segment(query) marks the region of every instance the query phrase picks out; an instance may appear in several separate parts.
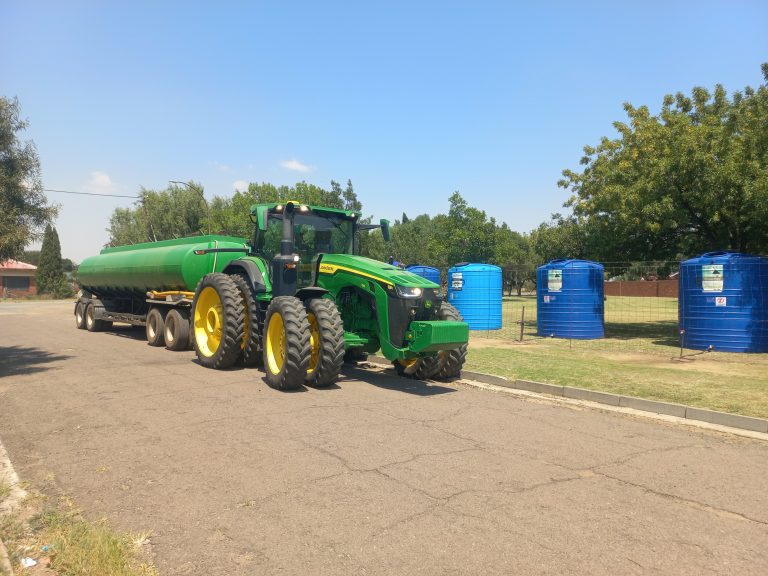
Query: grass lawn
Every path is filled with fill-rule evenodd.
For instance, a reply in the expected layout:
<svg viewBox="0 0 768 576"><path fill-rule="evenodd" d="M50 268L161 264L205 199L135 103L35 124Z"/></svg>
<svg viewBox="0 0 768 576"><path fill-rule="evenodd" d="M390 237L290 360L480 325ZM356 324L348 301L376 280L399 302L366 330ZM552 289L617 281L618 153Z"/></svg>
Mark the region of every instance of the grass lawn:
<svg viewBox="0 0 768 576"><path fill-rule="evenodd" d="M583 341L571 349L568 340L548 339L530 340L526 343L505 342L473 335L470 344L466 369L508 377L591 389L655 400L665 401L758 417L768 417L768 354L702 353L686 350L684 361L679 361L679 350L668 344L653 344L654 338L648 338L649 345L659 349L655 355L617 348L614 339L590 341L593 345L585 347Z"/></svg>

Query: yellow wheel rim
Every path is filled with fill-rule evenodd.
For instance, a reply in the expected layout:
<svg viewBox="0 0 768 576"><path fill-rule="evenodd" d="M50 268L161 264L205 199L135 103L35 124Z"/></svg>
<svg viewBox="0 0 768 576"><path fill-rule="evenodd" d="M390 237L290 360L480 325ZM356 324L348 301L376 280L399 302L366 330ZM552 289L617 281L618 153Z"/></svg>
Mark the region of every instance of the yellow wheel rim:
<svg viewBox="0 0 768 576"><path fill-rule="evenodd" d="M316 369L318 364L320 352L320 338L319 329L316 317L313 313L307 315L310 328L310 360L307 372L308 375L312 375Z"/></svg>
<svg viewBox="0 0 768 576"><path fill-rule="evenodd" d="M414 366L418 360L418 358L412 358L410 359L403 359L399 360L399 363L406 368L410 368Z"/></svg>
<svg viewBox="0 0 768 576"><path fill-rule="evenodd" d="M224 314L221 300L218 293L214 288L209 286L203 289L198 298L194 313L194 334L200 353L207 357L212 357L217 351L221 344Z"/></svg>
<svg viewBox="0 0 768 576"><path fill-rule="evenodd" d="M285 362L286 338L284 323L280 313L276 312L271 317L267 330L265 346L267 364L271 373L278 374L282 371Z"/></svg>

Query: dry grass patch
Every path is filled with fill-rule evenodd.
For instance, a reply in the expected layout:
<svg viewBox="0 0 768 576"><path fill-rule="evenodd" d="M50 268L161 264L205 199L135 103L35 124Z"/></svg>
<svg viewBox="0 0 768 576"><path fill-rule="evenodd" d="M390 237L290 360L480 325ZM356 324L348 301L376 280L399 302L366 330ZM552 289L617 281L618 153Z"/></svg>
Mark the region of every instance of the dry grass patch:
<svg viewBox="0 0 768 576"><path fill-rule="evenodd" d="M51 574L62 576L158 576L157 570L146 558L145 546L148 542L149 534L122 533L114 530L106 520L92 521L87 519L65 499L60 499L54 506L42 495L34 494L26 499L18 510L11 514L0 516L0 538L5 544L17 576L36 573L40 566L48 566ZM38 566L29 569L21 568L21 560L24 556L38 561Z"/></svg>

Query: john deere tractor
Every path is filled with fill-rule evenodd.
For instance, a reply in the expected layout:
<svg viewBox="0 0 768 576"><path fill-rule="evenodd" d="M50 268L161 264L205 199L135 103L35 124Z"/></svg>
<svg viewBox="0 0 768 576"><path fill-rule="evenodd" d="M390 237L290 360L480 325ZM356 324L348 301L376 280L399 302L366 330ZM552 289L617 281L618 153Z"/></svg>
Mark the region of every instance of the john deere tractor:
<svg viewBox="0 0 768 576"><path fill-rule="evenodd" d="M468 329L457 310L440 297L438 285L392 265L356 255L361 232L380 227L386 241L389 237L389 223L382 219L379 225L360 223L356 212L290 202L255 205L250 209L255 232L251 241L226 236L207 236L104 249L100 255L85 260L78 271L83 291L75 306L76 326L93 331L107 329L114 321L145 325L150 344L180 351L192 345L201 364L211 368L226 368L238 363L263 365L269 385L286 391L303 385L325 387L336 380L344 361L356 362L379 350L404 377L445 379L459 376L466 356Z"/></svg>
<svg viewBox="0 0 768 576"><path fill-rule="evenodd" d="M279 389L293 389L302 385L325 386L336 380L344 360L357 361L378 350L394 364L399 374L416 378L458 378L466 356L468 329L457 310L439 296L439 286L419 276L391 265L357 255L361 232L380 227L385 240L389 240L389 223L383 219L379 225L361 224L357 212L288 202L284 204L254 205L250 211L256 229L249 254L230 262L223 270L232 280L244 304L244 335L240 352L247 363L262 358L268 384ZM221 282L221 276L209 275L201 281L195 296L194 313L195 340L207 341L205 317L210 306L201 296L211 282ZM208 350L212 357L226 351ZM196 344L199 356L203 347Z"/></svg>

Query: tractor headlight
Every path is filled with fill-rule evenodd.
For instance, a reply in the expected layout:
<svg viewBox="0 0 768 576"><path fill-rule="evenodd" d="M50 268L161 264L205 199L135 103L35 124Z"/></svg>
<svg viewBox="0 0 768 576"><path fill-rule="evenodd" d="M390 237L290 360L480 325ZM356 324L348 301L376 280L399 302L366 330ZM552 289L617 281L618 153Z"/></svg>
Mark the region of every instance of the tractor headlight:
<svg viewBox="0 0 768 576"><path fill-rule="evenodd" d="M396 288L398 295L403 298L418 298L422 296L422 289L417 287L406 287L397 285Z"/></svg>

